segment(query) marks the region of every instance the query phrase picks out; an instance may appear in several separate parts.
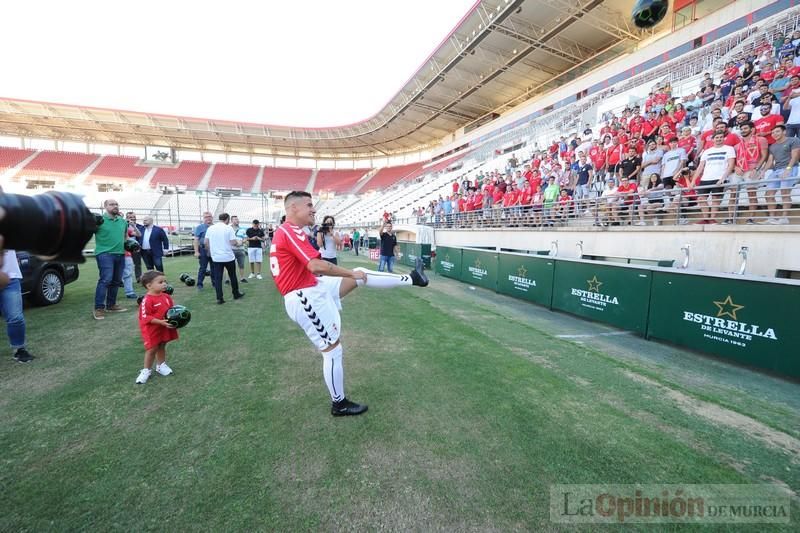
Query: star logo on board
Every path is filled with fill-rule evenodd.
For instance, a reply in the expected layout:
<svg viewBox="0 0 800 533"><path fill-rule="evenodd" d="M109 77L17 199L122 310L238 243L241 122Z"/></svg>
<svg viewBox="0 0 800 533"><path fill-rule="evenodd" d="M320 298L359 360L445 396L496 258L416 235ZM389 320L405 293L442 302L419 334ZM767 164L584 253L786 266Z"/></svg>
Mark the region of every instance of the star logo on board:
<svg viewBox="0 0 800 533"><path fill-rule="evenodd" d="M716 301L712 302L718 307L718 312L716 316L719 317L728 316L734 320L738 320L736 316L736 312L744 308L746 306L735 304L732 300L732 298L729 294L726 299L722 301Z"/></svg>
<svg viewBox="0 0 800 533"><path fill-rule="evenodd" d="M518 277L525 278L526 278L527 270L524 266L525 265L521 265L517 270Z"/></svg>
<svg viewBox="0 0 800 533"><path fill-rule="evenodd" d="M600 292L600 286L604 284L598 280L596 274L591 280L587 280L588 286L588 291L593 292Z"/></svg>
<svg viewBox="0 0 800 533"><path fill-rule="evenodd" d="M480 269L482 268L482 264L479 258L476 258L474 264L475 268Z"/></svg>

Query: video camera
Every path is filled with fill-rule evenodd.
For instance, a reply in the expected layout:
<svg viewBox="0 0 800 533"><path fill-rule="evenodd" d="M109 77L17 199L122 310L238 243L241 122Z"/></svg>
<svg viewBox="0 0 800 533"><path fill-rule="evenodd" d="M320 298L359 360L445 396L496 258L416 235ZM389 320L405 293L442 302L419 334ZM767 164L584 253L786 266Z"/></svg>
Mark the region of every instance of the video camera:
<svg viewBox="0 0 800 533"><path fill-rule="evenodd" d="M5 209L5 215L0 222L0 234L4 239L4 248L26 251L55 261L84 263L83 249L102 222L102 218L90 212L81 198L73 193L50 191L44 194L29 196L13 194L0 194L0 208Z"/></svg>

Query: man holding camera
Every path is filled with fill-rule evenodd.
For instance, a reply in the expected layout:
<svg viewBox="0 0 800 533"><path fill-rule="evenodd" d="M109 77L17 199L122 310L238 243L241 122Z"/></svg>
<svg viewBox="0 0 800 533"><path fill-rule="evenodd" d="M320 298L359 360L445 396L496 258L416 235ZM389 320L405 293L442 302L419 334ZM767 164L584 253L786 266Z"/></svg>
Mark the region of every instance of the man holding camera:
<svg viewBox="0 0 800 533"><path fill-rule="evenodd" d="M332 216L325 216L321 226L317 231L315 236L318 248L322 259L334 264L338 264L337 255L337 250L341 243L341 239L334 233L335 221Z"/></svg>
<svg viewBox="0 0 800 533"><path fill-rule="evenodd" d="M135 291L134 286L134 275L135 269L134 252L137 256L137 260L141 261L140 250L129 250L125 249L125 263L122 280L125 291L126 297L135 300L138 296ZM132 212L126 212L126 220L128 224L127 235L127 239L136 239L138 241L141 237L140 227L136 222L136 215ZM141 278L141 266L139 266L139 271L136 277L136 283Z"/></svg>
<svg viewBox="0 0 800 533"><path fill-rule="evenodd" d="M393 273L393 265L399 252L396 235L393 231L392 221L391 218L386 218L382 224L379 232L380 240L380 255L378 271L383 272L385 266L387 271Z"/></svg>
<svg viewBox="0 0 800 533"><path fill-rule="evenodd" d="M95 256L99 271L99 277L96 288L93 317L97 320L104 320L106 312L121 312L127 310L118 305L116 301L118 288L122 286L122 278L125 265L125 253L124 244L128 234L128 222L120 214L118 201L108 198L104 203L103 223L99 226L95 235Z"/></svg>
<svg viewBox="0 0 800 533"><path fill-rule="evenodd" d="M139 283L142 273L141 262L142 264L142 257L140 249L135 251L131 252L131 256L133 263L134 272L136 283ZM137 223L137 218L135 213L131 211L126 213L126 218L130 226L132 226L141 233L144 229L144 226ZM139 240L141 236L133 235Z"/></svg>

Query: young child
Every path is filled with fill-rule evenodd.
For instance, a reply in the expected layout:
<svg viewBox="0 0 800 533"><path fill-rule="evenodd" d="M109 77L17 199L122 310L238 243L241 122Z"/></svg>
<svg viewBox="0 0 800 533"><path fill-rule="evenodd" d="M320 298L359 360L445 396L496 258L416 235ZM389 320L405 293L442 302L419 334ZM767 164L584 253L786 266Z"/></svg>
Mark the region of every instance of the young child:
<svg viewBox="0 0 800 533"><path fill-rule="evenodd" d="M140 305L139 322L145 348L144 365L136 380L135 384L143 384L147 382L152 372L151 368L155 358L157 362L156 371L163 376L172 375L172 370L166 363L166 343L178 338L178 331L164 319L168 309L174 305L171 297L163 291L167 288L167 280L163 273L156 271L148 271L142 275L141 282L147 291Z"/></svg>

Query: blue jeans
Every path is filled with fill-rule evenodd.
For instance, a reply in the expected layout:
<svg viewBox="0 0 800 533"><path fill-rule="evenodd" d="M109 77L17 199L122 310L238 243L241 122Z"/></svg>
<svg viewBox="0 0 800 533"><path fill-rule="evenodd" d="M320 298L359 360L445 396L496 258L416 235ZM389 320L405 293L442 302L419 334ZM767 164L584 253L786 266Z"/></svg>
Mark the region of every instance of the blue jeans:
<svg viewBox="0 0 800 533"><path fill-rule="evenodd" d="M26 330L25 321L23 313L23 305L20 279L13 278L5 288L0 290L0 310L6 322L7 328L7 334L12 348L15 349L24 347Z"/></svg>
<svg viewBox="0 0 800 533"><path fill-rule="evenodd" d="M205 248L200 248L200 257L198 258L199 264L197 279L197 287L199 288L203 287L203 282L206 276L206 271L213 269L213 262L210 257L206 252ZM212 285L214 284L214 280L212 277Z"/></svg>
<svg viewBox="0 0 800 533"><path fill-rule="evenodd" d="M381 255L379 259L378 271L383 272L385 266L387 271L391 273L393 272L393 266L396 259L394 255L388 256Z"/></svg>
<svg viewBox="0 0 800 533"><path fill-rule="evenodd" d="M125 265L125 256L122 254L100 253L96 258L100 276L97 284L95 296L95 309L104 309L116 305L116 301L118 288L122 286L122 278Z"/></svg>
<svg viewBox="0 0 800 533"><path fill-rule="evenodd" d="M124 267L122 279L124 289L126 296L134 295L135 297L136 293L134 287L134 280L133 276L134 270L134 262L132 256L125 256L124 262Z"/></svg>

